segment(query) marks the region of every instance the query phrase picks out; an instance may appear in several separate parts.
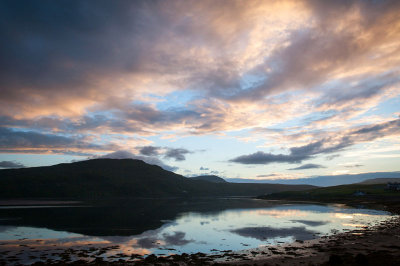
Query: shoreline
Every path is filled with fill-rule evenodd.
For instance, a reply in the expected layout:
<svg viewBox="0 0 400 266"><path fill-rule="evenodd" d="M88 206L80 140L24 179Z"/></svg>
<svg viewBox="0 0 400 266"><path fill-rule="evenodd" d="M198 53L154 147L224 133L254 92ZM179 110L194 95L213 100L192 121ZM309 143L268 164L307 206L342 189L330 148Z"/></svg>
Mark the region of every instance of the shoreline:
<svg viewBox="0 0 400 266"><path fill-rule="evenodd" d="M248 257L244 260L239 260L220 262L217 264L224 265L380 265L385 261L385 266L396 265L400 264L400 201L396 198L388 199L377 198L379 199L358 198L351 201L347 199L323 200L300 200L270 199L281 201L287 203L344 204L348 206L361 206L390 212L395 216L387 221L381 223L377 225L331 235L322 237L317 239L303 241L302 243L296 242L292 243L253 249L242 251Z"/></svg>
<svg viewBox="0 0 400 266"><path fill-rule="evenodd" d="M386 265L397 265L400 261L400 216L395 216L389 220L375 226L350 231L305 241L253 249L242 252L247 255L245 260L219 261L217 265L378 265L383 259Z"/></svg>
<svg viewBox="0 0 400 266"><path fill-rule="evenodd" d="M223 251L217 254L206 254L202 253L171 255L166 257L153 255L142 258L137 257L129 259L121 258L117 261L109 262L104 260L100 257L90 257L94 260L88 261L80 260L76 261L58 260L38 262L30 265L150 265L264 265L378 265L385 261L385 266L396 265L400 262L400 202L395 200L385 201L366 201L366 198L351 202L337 201L331 202L302 200L270 200L276 202L288 203L343 204L350 206L362 206L368 208L378 209L390 212L395 215L388 220L370 227L365 226L357 229L315 239L255 248L246 250L234 251ZM68 254L72 255L83 250L77 250ZM0 259L0 265L6 261Z"/></svg>
<svg viewBox="0 0 400 266"><path fill-rule="evenodd" d="M176 263L176 265L255 265L375 265L380 265L384 262L386 266L395 266L399 265L400 259L400 201L396 199L375 199L361 198L350 201L347 199L337 200L293 200L271 199L271 200L286 203L340 204L344 204L348 206L359 206L391 212L394 216L390 219L373 226L361 228L315 239L271 246L268 246L245 250L223 253L219 255L193 254L174 255L172 260L161 258L152 257L151 259L144 259L138 262L125 264L111 263L103 265L152 265L156 263L160 265L170 265Z"/></svg>

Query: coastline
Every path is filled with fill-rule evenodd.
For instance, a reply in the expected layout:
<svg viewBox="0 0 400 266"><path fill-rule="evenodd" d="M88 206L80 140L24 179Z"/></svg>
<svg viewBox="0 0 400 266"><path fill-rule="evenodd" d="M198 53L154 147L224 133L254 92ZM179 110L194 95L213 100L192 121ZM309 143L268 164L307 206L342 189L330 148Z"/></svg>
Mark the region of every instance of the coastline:
<svg viewBox="0 0 400 266"><path fill-rule="evenodd" d="M374 226L363 228L310 240L305 241L301 243L297 242L269 247L260 248L243 251L247 257L243 259L221 262L217 264L226 265L380 265L385 261L385 266L394 265L399 265L400 261L400 201L396 198L389 199L385 198L358 198L351 201L347 199L323 200L312 200L308 201L296 200L282 200L282 202L347 204L349 206L360 206L383 210L390 212L395 216L389 220Z"/></svg>
<svg viewBox="0 0 400 266"><path fill-rule="evenodd" d="M151 265L155 264L164 265L264 265L380 265L384 262L385 266L399 265L400 259L400 201L397 199L370 199L363 198L359 199L355 199L349 202L348 199L337 199L333 201L305 200L276 200L289 203L345 204L349 206L360 206L388 211L394 215L391 219L370 227L365 227L345 232L310 240L302 241L298 241L286 244L282 244L232 252L228 252L218 255L194 254L175 255L169 258L158 258L154 257L130 264L108 264L111 265Z"/></svg>
<svg viewBox="0 0 400 266"><path fill-rule="evenodd" d="M234 260L223 262L219 262L220 265L379 265L383 260L388 265L397 265L400 261L400 217L396 216L391 219L373 227L359 229L307 241L261 248L253 249L243 252L247 255L245 259Z"/></svg>
<svg viewBox="0 0 400 266"><path fill-rule="evenodd" d="M100 257L86 256L91 258L91 262L82 260L72 261L67 259L39 262L31 265L152 265L379 265L383 260L386 265L397 265L400 261L400 202L395 199L387 200L368 200L364 198L348 202L340 201L328 202L332 204L345 204L349 206L361 206L388 211L395 215L392 218L375 226L358 228L354 230L322 237L316 239L256 248L247 250L233 251L227 250L217 254L206 254L202 253L161 256L150 255L144 258L139 256L128 259L121 257L116 257L117 261L109 262L105 261ZM328 204L324 201L270 200L285 203L303 203ZM65 258L81 252L85 250L66 250ZM0 265L7 262L0 260Z"/></svg>

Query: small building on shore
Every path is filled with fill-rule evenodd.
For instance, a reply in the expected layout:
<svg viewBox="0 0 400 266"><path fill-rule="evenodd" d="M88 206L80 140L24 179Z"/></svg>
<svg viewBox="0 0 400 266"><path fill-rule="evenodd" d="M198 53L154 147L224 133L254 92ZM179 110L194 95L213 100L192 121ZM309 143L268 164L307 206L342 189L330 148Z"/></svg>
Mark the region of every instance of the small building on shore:
<svg viewBox="0 0 400 266"><path fill-rule="evenodd" d="M354 192L353 195L356 196L364 196L367 194L365 192L361 191L357 190L359 191Z"/></svg>
<svg viewBox="0 0 400 266"><path fill-rule="evenodd" d="M389 190L400 191L400 183L396 182L388 182L386 186L386 189Z"/></svg>

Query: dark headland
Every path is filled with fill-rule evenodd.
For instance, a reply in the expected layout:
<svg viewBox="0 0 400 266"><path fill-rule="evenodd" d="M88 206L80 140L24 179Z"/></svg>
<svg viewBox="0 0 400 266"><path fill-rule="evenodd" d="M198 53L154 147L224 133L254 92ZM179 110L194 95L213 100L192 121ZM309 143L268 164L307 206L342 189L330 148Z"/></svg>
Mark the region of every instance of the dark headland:
<svg viewBox="0 0 400 266"><path fill-rule="evenodd" d="M196 180L200 180L207 181L215 183L226 183L227 181L222 178L215 175L203 175L201 176L191 177L191 179Z"/></svg>
<svg viewBox="0 0 400 266"><path fill-rule="evenodd" d="M128 159L94 159L77 162L60 164L52 166L0 170L0 199L11 198L54 198L77 199L89 199L149 197L164 197L243 196L255 196L277 192L303 190L313 188L313 186L306 185L258 184L243 184L223 182L211 182L204 177L197 178L188 178L163 169L158 166L148 164L140 160Z"/></svg>

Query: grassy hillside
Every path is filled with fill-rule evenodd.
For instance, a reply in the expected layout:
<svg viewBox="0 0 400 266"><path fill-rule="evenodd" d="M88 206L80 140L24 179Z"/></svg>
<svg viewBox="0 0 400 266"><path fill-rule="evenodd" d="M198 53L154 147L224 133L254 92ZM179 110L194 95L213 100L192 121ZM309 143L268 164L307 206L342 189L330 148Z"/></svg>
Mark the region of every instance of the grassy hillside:
<svg viewBox="0 0 400 266"><path fill-rule="evenodd" d="M303 200L333 201L338 201L356 199L369 199L373 198L400 199L400 192L396 191L386 190L386 184L352 184L350 185L344 185L328 187L316 188L308 190L300 191L290 191L275 193L268 195L260 196L260 198L269 199Z"/></svg>
<svg viewBox="0 0 400 266"><path fill-rule="evenodd" d="M362 182L359 183L361 184L385 184L389 182L399 182L400 184L400 178L374 178L376 179L372 179L366 180Z"/></svg>
<svg viewBox="0 0 400 266"><path fill-rule="evenodd" d="M124 159L95 159L86 161L42 167L0 170L0 198L96 198L119 197L170 197L193 196L252 196L288 190L302 190L312 188L307 185L300 185L296 186L275 184L245 184L215 183L199 180L192 180L165 170L157 166L147 164L140 160Z"/></svg>

